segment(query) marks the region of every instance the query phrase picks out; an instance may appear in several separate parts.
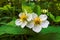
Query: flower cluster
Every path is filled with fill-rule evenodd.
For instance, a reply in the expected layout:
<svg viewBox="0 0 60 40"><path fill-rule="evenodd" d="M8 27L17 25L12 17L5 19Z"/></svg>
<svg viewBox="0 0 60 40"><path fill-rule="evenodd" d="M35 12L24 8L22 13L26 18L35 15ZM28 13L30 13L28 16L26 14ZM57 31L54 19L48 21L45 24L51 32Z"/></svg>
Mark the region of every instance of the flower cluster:
<svg viewBox="0 0 60 40"><path fill-rule="evenodd" d="M25 12L27 13L24 12L19 14L19 19L16 20L15 23L17 26L21 26L21 28L27 27L33 30L34 32L39 33L42 29L43 28L47 28L49 24L49 21L46 19L48 18L47 15L43 14L42 13L39 17L36 13L29 13Z"/></svg>

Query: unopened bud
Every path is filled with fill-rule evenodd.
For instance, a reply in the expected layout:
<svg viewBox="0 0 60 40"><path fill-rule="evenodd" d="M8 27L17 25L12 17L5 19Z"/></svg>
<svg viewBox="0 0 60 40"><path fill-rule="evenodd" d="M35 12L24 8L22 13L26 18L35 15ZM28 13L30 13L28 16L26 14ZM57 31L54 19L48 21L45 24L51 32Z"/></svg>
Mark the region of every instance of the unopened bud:
<svg viewBox="0 0 60 40"><path fill-rule="evenodd" d="M41 12L43 13L47 13L49 11L46 9L42 9Z"/></svg>

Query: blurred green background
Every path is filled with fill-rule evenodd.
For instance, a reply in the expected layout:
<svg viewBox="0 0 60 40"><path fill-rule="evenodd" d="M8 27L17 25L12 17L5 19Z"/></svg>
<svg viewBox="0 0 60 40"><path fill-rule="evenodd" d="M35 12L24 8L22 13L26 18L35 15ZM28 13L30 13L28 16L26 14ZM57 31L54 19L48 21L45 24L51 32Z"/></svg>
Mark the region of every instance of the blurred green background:
<svg viewBox="0 0 60 40"><path fill-rule="evenodd" d="M32 0L34 1L28 0L0 0L0 40L60 40L60 0L36 0L38 1ZM17 27L16 28L15 21L18 17L18 14L23 11L24 7L28 12L34 12L38 14L38 15L43 14L45 14L41 12L42 9L48 9L48 13L47 11L46 15L48 15L48 19L50 22L50 24L48 28L46 29L44 29L39 33L38 34L27 28L21 29L23 28Z"/></svg>

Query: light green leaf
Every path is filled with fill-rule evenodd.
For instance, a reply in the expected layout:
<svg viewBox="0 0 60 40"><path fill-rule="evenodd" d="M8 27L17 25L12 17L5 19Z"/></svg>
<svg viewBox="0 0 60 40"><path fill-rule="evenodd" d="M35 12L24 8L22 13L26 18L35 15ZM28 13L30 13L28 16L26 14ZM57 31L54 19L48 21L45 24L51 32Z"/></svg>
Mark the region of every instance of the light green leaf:
<svg viewBox="0 0 60 40"><path fill-rule="evenodd" d="M32 13L33 11L30 6L22 5L22 6L23 13L25 9L28 13Z"/></svg>
<svg viewBox="0 0 60 40"><path fill-rule="evenodd" d="M56 22L60 22L60 16L56 16Z"/></svg>
<svg viewBox="0 0 60 40"><path fill-rule="evenodd" d="M10 8L12 8L11 5L5 5L3 8L3 10L10 10L8 8L12 9Z"/></svg>

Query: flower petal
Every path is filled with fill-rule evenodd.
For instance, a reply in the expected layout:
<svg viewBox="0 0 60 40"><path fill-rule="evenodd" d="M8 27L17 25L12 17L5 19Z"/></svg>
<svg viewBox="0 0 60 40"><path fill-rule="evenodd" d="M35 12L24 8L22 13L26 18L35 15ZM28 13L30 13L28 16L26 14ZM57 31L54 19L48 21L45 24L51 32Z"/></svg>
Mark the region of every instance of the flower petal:
<svg viewBox="0 0 60 40"><path fill-rule="evenodd" d="M25 20L23 23L22 21L21 28L24 28L27 24L27 22Z"/></svg>
<svg viewBox="0 0 60 40"><path fill-rule="evenodd" d="M39 16L42 21L45 21L47 19L47 15L43 14L42 14Z"/></svg>
<svg viewBox="0 0 60 40"><path fill-rule="evenodd" d="M49 24L49 21L45 20L47 21L42 22L41 24L42 28L47 28Z"/></svg>
<svg viewBox="0 0 60 40"><path fill-rule="evenodd" d="M22 14L24 13L19 13L19 18Z"/></svg>
<svg viewBox="0 0 60 40"><path fill-rule="evenodd" d="M16 25L19 26L23 23L19 20L21 19L17 19L15 22Z"/></svg>
<svg viewBox="0 0 60 40"><path fill-rule="evenodd" d="M33 26L32 30L37 33L39 33L42 29L43 28L39 25L38 25L34 27Z"/></svg>
<svg viewBox="0 0 60 40"><path fill-rule="evenodd" d="M26 26L29 28L30 28L34 27L34 23L32 22L28 23Z"/></svg>
<svg viewBox="0 0 60 40"><path fill-rule="evenodd" d="M37 17L38 17L36 13L32 13L32 19L36 18Z"/></svg>
<svg viewBox="0 0 60 40"><path fill-rule="evenodd" d="M19 14L19 18L23 13L27 14L27 12L24 8L24 12L22 12Z"/></svg>
<svg viewBox="0 0 60 40"><path fill-rule="evenodd" d="M32 14L27 14L27 17L28 15L27 21L31 21L32 19Z"/></svg>

